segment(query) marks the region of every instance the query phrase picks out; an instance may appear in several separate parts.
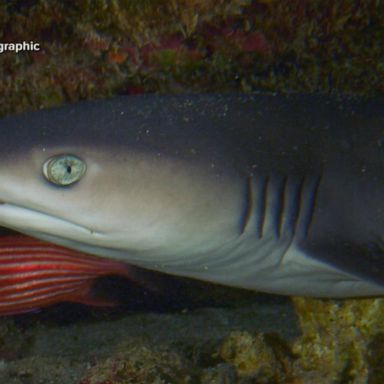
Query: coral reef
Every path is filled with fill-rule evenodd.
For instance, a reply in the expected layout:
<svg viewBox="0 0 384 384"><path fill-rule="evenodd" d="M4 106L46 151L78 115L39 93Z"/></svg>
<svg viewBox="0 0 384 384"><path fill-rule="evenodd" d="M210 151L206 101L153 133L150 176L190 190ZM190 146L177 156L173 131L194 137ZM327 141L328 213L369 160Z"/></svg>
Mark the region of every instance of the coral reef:
<svg viewBox="0 0 384 384"><path fill-rule="evenodd" d="M164 92L266 89L276 91L336 91L360 93L383 93L384 68L382 64L384 25L383 17L384 5L381 1L356 2L349 0L338 1L294 0L287 2L276 0L205 0L141 0L107 0L66 2L41 0L37 1L14 0L3 4L0 14L0 38L2 42L35 41L41 43L41 50L18 53L6 52L0 55L0 85L1 113L46 107L85 98L105 97L115 93Z"/></svg>
<svg viewBox="0 0 384 384"><path fill-rule="evenodd" d="M219 355L225 362L229 363L236 368L239 379L257 382L258 383L286 383L293 382L294 378L293 367L294 355L287 343L276 334L259 334L253 335L248 332L240 331L234 331L223 342L219 350Z"/></svg>
<svg viewBox="0 0 384 384"><path fill-rule="evenodd" d="M308 375L313 379L317 374L319 383L325 382L334 383L381 383L384 379L382 368L382 362L384 358L384 302L382 298L338 301L332 300L321 300L298 298L293 299L298 314L303 335L295 343L293 349L301 358L297 366L304 376Z"/></svg>

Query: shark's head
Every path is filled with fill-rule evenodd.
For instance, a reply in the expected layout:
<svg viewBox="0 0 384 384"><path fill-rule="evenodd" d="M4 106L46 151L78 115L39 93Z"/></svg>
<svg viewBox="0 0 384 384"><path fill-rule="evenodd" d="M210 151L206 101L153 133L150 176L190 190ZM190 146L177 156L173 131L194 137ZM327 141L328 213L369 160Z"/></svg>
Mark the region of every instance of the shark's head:
<svg viewBox="0 0 384 384"><path fill-rule="evenodd" d="M141 130L136 119L126 119L127 106L92 103L85 103L81 106L49 110L6 119L1 122L0 203L0 224L34 236L105 256L109 255L128 260L143 260L148 255L153 258L163 254L169 257L183 249L205 250L223 240L236 226L241 215L241 183L232 183L233 179L220 171L219 165L212 162L201 166L201 159L195 152L193 143L185 141L172 146L173 154L165 149L170 146L166 137L159 141L155 121L147 122ZM100 113L100 105L104 106L105 110ZM103 121L100 116L108 116Z"/></svg>

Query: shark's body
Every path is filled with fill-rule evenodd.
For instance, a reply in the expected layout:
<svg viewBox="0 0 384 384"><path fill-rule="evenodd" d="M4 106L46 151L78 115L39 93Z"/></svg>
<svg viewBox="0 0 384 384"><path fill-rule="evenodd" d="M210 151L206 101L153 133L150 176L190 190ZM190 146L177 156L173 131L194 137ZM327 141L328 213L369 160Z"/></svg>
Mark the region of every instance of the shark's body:
<svg viewBox="0 0 384 384"><path fill-rule="evenodd" d="M384 234L384 99L334 98L312 95L240 95L138 96L83 103L0 120L0 225L49 241L91 253L124 261L151 269L230 285L283 294L334 297L380 295L384 293L384 255L382 242ZM48 159L57 156L76 156L87 166L80 180L70 185L60 186L46 180L43 170Z"/></svg>

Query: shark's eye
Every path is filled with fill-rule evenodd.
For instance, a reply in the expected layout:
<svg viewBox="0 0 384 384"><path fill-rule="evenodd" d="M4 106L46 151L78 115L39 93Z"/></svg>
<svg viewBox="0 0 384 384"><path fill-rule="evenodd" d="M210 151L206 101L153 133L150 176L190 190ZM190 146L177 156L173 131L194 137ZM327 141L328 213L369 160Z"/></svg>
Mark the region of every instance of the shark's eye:
<svg viewBox="0 0 384 384"><path fill-rule="evenodd" d="M70 185L80 180L84 174L86 170L86 166L85 162L76 156L67 154L64 154L51 157L44 162L42 172L43 170L43 174L47 180L57 185L65 186Z"/></svg>

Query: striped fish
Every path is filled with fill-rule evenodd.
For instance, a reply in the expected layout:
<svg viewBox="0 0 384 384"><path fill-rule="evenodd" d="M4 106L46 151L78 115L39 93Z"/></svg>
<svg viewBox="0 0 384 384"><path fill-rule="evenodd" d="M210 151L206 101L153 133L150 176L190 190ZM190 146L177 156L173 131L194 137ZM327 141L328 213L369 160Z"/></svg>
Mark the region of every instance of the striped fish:
<svg viewBox="0 0 384 384"><path fill-rule="evenodd" d="M109 275L117 275L129 277L129 269L127 264L99 257L87 255L83 253L21 235L0 236L0 315L11 315L29 312L57 303L67 301L99 306L110 306L114 303L92 296L92 286L97 277Z"/></svg>

